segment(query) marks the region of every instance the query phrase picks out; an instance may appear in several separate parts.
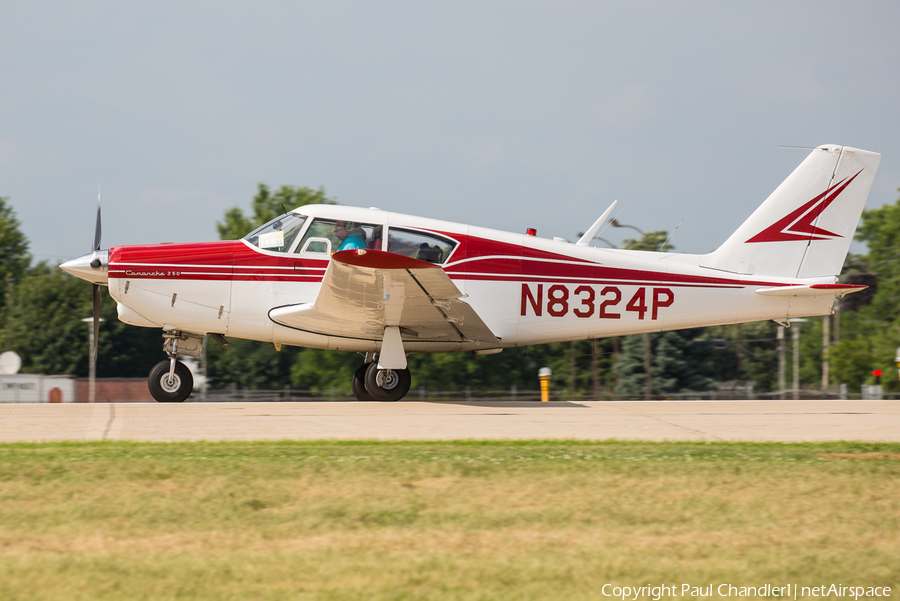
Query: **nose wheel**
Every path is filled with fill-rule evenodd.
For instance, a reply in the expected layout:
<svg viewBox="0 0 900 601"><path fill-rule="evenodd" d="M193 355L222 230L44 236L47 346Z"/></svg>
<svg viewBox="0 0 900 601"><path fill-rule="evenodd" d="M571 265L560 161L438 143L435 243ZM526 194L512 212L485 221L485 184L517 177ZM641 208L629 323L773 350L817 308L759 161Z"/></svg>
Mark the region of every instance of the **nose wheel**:
<svg viewBox="0 0 900 601"><path fill-rule="evenodd" d="M193 387L193 377L188 367L180 362L174 361L174 371L170 360L164 360L156 365L151 371L148 380L148 387L154 399L159 402L182 402L191 394Z"/></svg>
<svg viewBox="0 0 900 601"><path fill-rule="evenodd" d="M354 373L351 383L354 395L358 401L383 401L388 402L399 401L408 393L411 383L411 377L408 369L378 369L377 360L363 365Z"/></svg>

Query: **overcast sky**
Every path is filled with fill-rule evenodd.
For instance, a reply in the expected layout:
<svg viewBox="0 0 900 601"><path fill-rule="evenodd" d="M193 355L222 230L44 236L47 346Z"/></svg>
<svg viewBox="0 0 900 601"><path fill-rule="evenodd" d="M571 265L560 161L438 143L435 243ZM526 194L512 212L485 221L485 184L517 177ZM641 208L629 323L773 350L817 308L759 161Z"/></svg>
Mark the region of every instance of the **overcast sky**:
<svg viewBox="0 0 900 601"><path fill-rule="evenodd" d="M616 199L628 207L619 220L649 230L679 228L671 240L679 252L707 252L718 246L806 156L807 151L775 149L779 145L845 144L884 154L867 207L896 202L900 181L900 2L789 2L393 2L79 2L61 2L3 2L0 8L0 196L10 197L37 259L63 259L89 252L98 185L102 186L104 245L216 239L215 223L232 205L247 209L258 182L322 187L342 204L368 206L520 232L533 225L541 236L575 238ZM634 231L609 229L604 236L616 243Z"/></svg>

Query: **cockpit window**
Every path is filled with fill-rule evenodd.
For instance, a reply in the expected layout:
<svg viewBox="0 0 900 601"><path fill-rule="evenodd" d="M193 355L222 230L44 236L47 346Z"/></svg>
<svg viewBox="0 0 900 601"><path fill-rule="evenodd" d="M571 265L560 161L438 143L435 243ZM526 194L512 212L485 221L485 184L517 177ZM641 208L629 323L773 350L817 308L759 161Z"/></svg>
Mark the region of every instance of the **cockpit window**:
<svg viewBox="0 0 900 601"><path fill-rule="evenodd" d="M383 226L378 225L338 220L315 219L309 227L302 240L297 246L295 252L327 252L327 245L325 241L330 241L330 251L353 249L381 249Z"/></svg>
<svg viewBox="0 0 900 601"><path fill-rule="evenodd" d="M289 250L294 240L308 217L294 213L287 213L280 216L263 225L243 238L248 242L264 250L279 252L285 252Z"/></svg>
<svg viewBox="0 0 900 601"><path fill-rule="evenodd" d="M441 264L445 262L455 247L455 243L448 239L436 235L400 229L391 226L388 237L388 251L437 264Z"/></svg>

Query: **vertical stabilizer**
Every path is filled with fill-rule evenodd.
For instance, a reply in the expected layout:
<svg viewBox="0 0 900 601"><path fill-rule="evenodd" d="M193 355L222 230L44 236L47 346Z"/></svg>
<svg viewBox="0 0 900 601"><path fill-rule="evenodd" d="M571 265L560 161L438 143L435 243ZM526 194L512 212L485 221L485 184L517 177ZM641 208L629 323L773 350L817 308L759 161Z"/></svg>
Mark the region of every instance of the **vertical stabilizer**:
<svg viewBox="0 0 900 601"><path fill-rule="evenodd" d="M719 249L701 258L701 266L734 273L794 278L813 278L839 275L881 158L880 154L848 147L825 145L816 148Z"/></svg>

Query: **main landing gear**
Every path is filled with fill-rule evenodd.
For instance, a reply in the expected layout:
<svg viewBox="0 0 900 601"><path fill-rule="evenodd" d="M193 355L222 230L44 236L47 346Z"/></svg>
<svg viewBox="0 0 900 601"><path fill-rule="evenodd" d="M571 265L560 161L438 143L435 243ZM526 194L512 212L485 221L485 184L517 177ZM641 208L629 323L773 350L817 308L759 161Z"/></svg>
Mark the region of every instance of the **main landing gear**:
<svg viewBox="0 0 900 601"><path fill-rule="evenodd" d="M352 391L358 401L386 401L391 402L400 400L408 393L411 383L411 376L408 368L400 369L379 369L377 359L360 366L353 375L351 382Z"/></svg>
<svg viewBox="0 0 900 601"><path fill-rule="evenodd" d="M159 402L182 402L189 397L193 389L193 376L190 370L184 363L177 361L178 353L199 358L204 342L204 337L194 334L173 330L164 330L163 336L165 340L163 347L169 358L155 365L151 371L148 380L148 387L153 398Z"/></svg>

